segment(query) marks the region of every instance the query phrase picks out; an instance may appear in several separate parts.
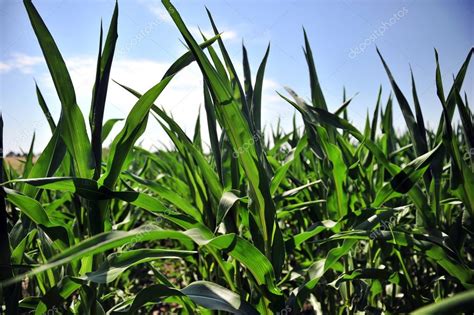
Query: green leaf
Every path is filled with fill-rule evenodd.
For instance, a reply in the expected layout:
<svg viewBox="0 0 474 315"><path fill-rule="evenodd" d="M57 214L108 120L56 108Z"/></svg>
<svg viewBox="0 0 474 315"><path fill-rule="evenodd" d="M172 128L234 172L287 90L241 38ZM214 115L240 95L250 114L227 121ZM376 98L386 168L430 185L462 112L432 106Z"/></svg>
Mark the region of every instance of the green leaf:
<svg viewBox="0 0 474 315"><path fill-rule="evenodd" d="M224 311L236 314L258 314L253 307L241 299L239 295L217 284L205 281L196 281L180 291L183 293L196 303L208 309Z"/></svg>
<svg viewBox="0 0 474 315"><path fill-rule="evenodd" d="M91 170L93 166L93 158L91 154L91 147L87 133L84 118L80 109L76 102L76 98L74 88L66 66L57 46L49 31L30 0L24 0L24 4L28 13L30 21L42 50L62 106L62 117L63 123L59 127L61 130L61 136L68 150L73 158L74 163L79 176L87 178L91 176Z"/></svg>
<svg viewBox="0 0 474 315"><path fill-rule="evenodd" d="M235 195L234 193L230 192L224 192L219 202L218 210L217 214L216 223L216 229L226 216L228 212L240 198Z"/></svg>
<svg viewBox="0 0 474 315"><path fill-rule="evenodd" d="M438 302L425 306L414 311L412 314L417 315L445 314L465 313L474 312L474 306L472 302L474 299L474 290L470 290L468 291L462 292Z"/></svg>
<svg viewBox="0 0 474 315"><path fill-rule="evenodd" d="M436 158L440 153L442 149L441 143L432 150L420 156L405 166L398 174L393 177L391 181L382 187L376 194L376 199L372 202L372 207L380 207L383 203L387 201L397 193L399 195L408 193L428 169L431 165L432 160Z"/></svg>
<svg viewBox="0 0 474 315"><path fill-rule="evenodd" d="M329 171L330 171L332 175L333 185L336 201L338 218L339 219L346 215L348 212L347 196L345 192L345 182L347 175L347 168L342 157L342 153L338 146L329 142L328 134L324 128L317 126L316 129L320 137L323 148L328 158L332 165Z"/></svg>
<svg viewBox="0 0 474 315"><path fill-rule="evenodd" d="M53 176L60 166L65 156L66 152L66 147L61 137L61 128L56 128L53 133L53 134L46 147L41 154L36 162L33 166L27 177L30 178L37 178L49 176ZM25 195L32 197L36 197L37 191L33 186L26 185L22 187L21 192ZM59 125L63 124L62 120L60 120Z"/></svg>
<svg viewBox="0 0 474 315"><path fill-rule="evenodd" d="M144 132L147 122L149 111L154 102L168 84L172 77L167 77L150 89L141 97L139 99L132 109L127 118L124 126L120 133L115 138L111 145L106 171L99 180L99 182L110 189L113 189L128 155L131 151L136 141Z"/></svg>
<svg viewBox="0 0 474 315"><path fill-rule="evenodd" d="M275 227L277 235L282 235L275 223L275 207L272 200L269 188L269 181L264 171L255 146L256 139L252 136L252 132L247 120L240 110L238 102L234 97L233 92L229 90L229 86L213 67L192 36L176 10L168 0L162 0L165 6L195 57L209 85L212 94L217 103L215 105L227 134L234 149L239 155L239 160L248 178L250 185L250 196L254 201L254 209L253 213L256 218L261 230L266 245L265 252L268 257L272 256L273 236ZM279 269L283 262L280 256L285 253L283 248L275 248L275 254L278 250L279 261L273 261ZM221 44L221 49L225 56L225 51ZM232 66L229 62L227 66Z"/></svg>
<svg viewBox="0 0 474 315"><path fill-rule="evenodd" d="M35 81L36 92L38 100L38 102L47 120L51 130L54 133L55 128L56 130L56 125L42 94L36 82Z"/></svg>
<svg viewBox="0 0 474 315"><path fill-rule="evenodd" d="M269 44L257 72L255 84L253 91L251 107L250 106L251 115L255 125L256 132L259 133L261 132L261 118L262 96L264 74L267 61L270 50L270 44Z"/></svg>
<svg viewBox="0 0 474 315"><path fill-rule="evenodd" d="M0 271L0 283L10 278L14 275L12 265L14 258L11 251L10 244L11 239L9 233L8 219L5 200L5 191L3 187L0 187L0 262L1 266ZM19 312L19 285L7 287L0 285L0 289L2 292L2 299L5 304L5 311L8 313L14 314ZM0 182L4 182L4 168L3 125L3 117L0 110Z"/></svg>
<svg viewBox="0 0 474 315"><path fill-rule="evenodd" d="M426 140L421 133L421 129L414 117L408 102L400 89L395 81L391 72L388 67L379 50L377 48L377 52L382 62L388 76L396 97L399 104L406 123L412 139L417 156L420 156L428 151L427 146Z"/></svg>
<svg viewBox="0 0 474 315"><path fill-rule="evenodd" d="M327 109L326 103L319 81L316 71L313 55L309 42L305 29L303 28L304 37L305 45L304 52L309 70L310 80L311 94L311 98L313 106L325 109Z"/></svg>
<svg viewBox="0 0 474 315"><path fill-rule="evenodd" d="M145 188L148 188L157 194L161 198L166 200L173 204L175 207L181 210L185 213L199 221L202 222L202 215L199 210L194 207L190 201L181 196L175 191L170 190L165 186L154 181L143 179L131 173L125 172L121 177L132 180L140 185Z"/></svg>
<svg viewBox="0 0 474 315"><path fill-rule="evenodd" d="M223 287L211 282L205 281L195 281L188 286L180 290L171 288L160 284L151 286L140 291L135 298L130 308L115 313L135 313L140 307L149 302L157 303L157 298L164 298L172 296L187 296L195 303L207 309L228 312L234 314L258 314L254 308L248 303L241 299L239 295Z"/></svg>
<svg viewBox="0 0 474 315"><path fill-rule="evenodd" d="M118 122L124 120L122 119L110 119L106 121L102 128L101 142L102 141L103 143L110 133L114 125Z"/></svg>
<svg viewBox="0 0 474 315"><path fill-rule="evenodd" d="M99 53L97 62L96 77L93 92L93 96L91 104L90 116L91 136L91 146L95 161L95 167L94 178L97 179L100 177L102 156L102 140L103 136L102 127L104 111L111 69L113 57L118 36L117 32L118 16L118 3L116 2L112 18L103 51L102 50L102 25L100 32L100 38Z"/></svg>
<svg viewBox="0 0 474 315"><path fill-rule="evenodd" d="M20 183L25 183L44 189L75 193L85 199L93 201L107 200L115 198L128 202L136 206L152 212L168 212L169 210L160 200L149 195L131 190L127 191L113 191L101 186L94 180L71 177L50 177L48 178L22 179L15 180L5 183L6 184L15 182Z"/></svg>
<svg viewBox="0 0 474 315"><path fill-rule="evenodd" d="M282 181L285 177L290 167L293 163L299 156L308 143L307 137L305 134L299 141L295 149L291 151L285 160L283 165L279 167L275 173L274 177L272 178L271 187L270 189L273 196L277 190Z"/></svg>
<svg viewBox="0 0 474 315"><path fill-rule="evenodd" d="M72 238L69 234L68 228L63 226L60 222L54 222L45 211L39 202L29 197L7 188L3 188L6 194L6 200L18 207L24 214L43 229L54 241L58 241L58 246L61 250L67 248L71 242Z"/></svg>
<svg viewBox="0 0 474 315"><path fill-rule="evenodd" d="M462 85L467 72L471 57L474 52L474 48L471 48L456 76L454 82L446 99L444 99L444 93L442 90L442 86L440 69L439 64L437 51L435 50L436 63L437 65L436 72L436 76L437 92L444 107L446 107L449 123L452 120L456 106L455 94L459 92L456 91L461 91ZM443 131L445 122L444 116L442 116L438 125L438 129L436 135L438 141L442 136Z"/></svg>
<svg viewBox="0 0 474 315"><path fill-rule="evenodd" d="M204 102L206 112L208 127L209 134L211 145L211 151L214 157L214 160L216 164L217 174L218 172L222 184L224 183L223 178L222 169L221 152L219 144L219 140L217 134L216 114L213 105L210 94L209 89L206 83L207 82L203 82L203 86Z"/></svg>
<svg viewBox="0 0 474 315"><path fill-rule="evenodd" d="M136 265L141 264L159 259L172 259L183 258L198 252L193 251L189 251L165 249L140 249L136 250L133 250L120 253L114 253L108 256L106 260L96 271L88 273L82 279L98 283L110 283L116 279L126 270Z"/></svg>
<svg viewBox="0 0 474 315"><path fill-rule="evenodd" d="M8 285L20 281L26 276L30 276L35 275L65 264L76 261L84 257L92 256L120 246L132 243L163 239L190 240L183 232L163 230L153 225L145 225L130 231L114 231L106 232L96 235L85 240L78 244L64 250L54 257L47 263L33 269L25 274L21 274L4 282L3 285Z"/></svg>
<svg viewBox="0 0 474 315"><path fill-rule="evenodd" d="M190 64L195 60L194 56L191 51L188 51L177 59L170 67L164 75L162 79L163 80L168 77L173 76L180 71ZM199 45L202 49L209 47L218 39L220 38L220 34L217 35L205 41Z"/></svg>

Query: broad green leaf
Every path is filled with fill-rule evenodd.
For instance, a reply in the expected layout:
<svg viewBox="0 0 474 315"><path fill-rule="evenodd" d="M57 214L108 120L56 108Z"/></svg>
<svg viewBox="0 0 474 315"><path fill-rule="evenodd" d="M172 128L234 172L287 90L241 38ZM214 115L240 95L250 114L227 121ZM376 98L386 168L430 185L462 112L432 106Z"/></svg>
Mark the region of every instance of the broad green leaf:
<svg viewBox="0 0 474 315"><path fill-rule="evenodd" d="M73 158L78 175L86 178L90 177L93 164L93 157L91 151L91 147L87 133L84 118L80 109L77 103L74 88L70 76L60 52L54 40L35 7L30 0L24 0L24 4L26 8L32 26L41 48L61 103L62 111L61 115L63 122L59 127L61 131L61 136L69 152Z"/></svg>
<svg viewBox="0 0 474 315"><path fill-rule="evenodd" d="M58 246L61 250L67 248L69 244L71 244L72 237L70 234L68 227L64 227L60 222L54 222L48 215L38 201L8 188L3 188L6 194L6 200L18 207L24 214L43 229L54 241L58 241Z"/></svg>
<svg viewBox="0 0 474 315"><path fill-rule="evenodd" d="M102 130L101 141L104 142L106 138L107 138L115 124L118 122L124 120L122 119L110 119L106 121L102 128Z"/></svg>
<svg viewBox="0 0 474 315"><path fill-rule="evenodd" d="M111 145L106 171L100 179L99 182L110 189L113 189L121 171L124 163L128 155L131 151L136 141L143 133L147 123L149 111L154 102L168 84L172 77L167 77L150 89L141 97L139 99L132 109L127 118L124 126L120 133L115 138Z"/></svg>
<svg viewBox="0 0 474 315"><path fill-rule="evenodd" d="M238 102L234 97L233 91L230 91L228 86L213 67L192 36L173 5L167 0L163 0L163 2L173 20L183 36L190 49L193 53L209 85L212 94L217 103L215 104L220 119L234 149L239 155L239 160L248 178L250 186L250 195L254 202L254 214L264 236L265 246L265 253L268 257L272 257L273 236L275 228L278 235L282 235L279 229L275 224L275 207L271 198L269 186L269 179L267 178L256 150L255 142L248 122L240 110ZM274 253L279 252L278 259L273 262L279 270L283 262L281 255L285 253L283 248L275 248ZM218 42L221 44L221 50L225 56L225 50L221 41ZM231 63L227 62L227 66L231 67Z"/></svg>
<svg viewBox="0 0 474 315"><path fill-rule="evenodd" d="M197 253L194 251L190 251L162 249L140 249L136 250L133 250L120 253L114 253L108 256L106 260L96 271L88 273L82 279L98 283L110 283L119 277L127 269L136 265L141 264L159 259L175 259L184 257Z"/></svg>
<svg viewBox="0 0 474 315"><path fill-rule="evenodd" d="M152 212L169 212L170 210L158 199L149 195L131 190L127 191L113 191L101 186L94 180L70 177L51 177L47 178L24 179L15 180L10 182L25 183L44 189L75 193L85 199L93 201L107 200L115 198L128 202L136 206Z"/></svg>
<svg viewBox="0 0 474 315"><path fill-rule="evenodd" d="M218 210L217 214L216 223L216 228L220 224L227 214L228 212L240 198L233 193L231 192L224 192L219 202Z"/></svg>
<svg viewBox="0 0 474 315"><path fill-rule="evenodd" d="M431 304L415 310L412 314L417 315L443 314L468 313L474 311L474 307L472 302L474 298L474 290L470 290L468 291L462 292L455 295L447 298L439 302Z"/></svg>
<svg viewBox="0 0 474 315"><path fill-rule="evenodd" d="M205 281L197 281L192 283L188 286L180 290L171 288L160 284L151 286L142 290L138 293L130 307L122 311L117 311L116 314L125 313L134 313L142 306L146 303L151 302L157 303L157 299L164 299L171 296L187 296L196 304L210 310L225 311L234 314L258 314L253 307L241 299L239 295L223 287L211 282Z"/></svg>

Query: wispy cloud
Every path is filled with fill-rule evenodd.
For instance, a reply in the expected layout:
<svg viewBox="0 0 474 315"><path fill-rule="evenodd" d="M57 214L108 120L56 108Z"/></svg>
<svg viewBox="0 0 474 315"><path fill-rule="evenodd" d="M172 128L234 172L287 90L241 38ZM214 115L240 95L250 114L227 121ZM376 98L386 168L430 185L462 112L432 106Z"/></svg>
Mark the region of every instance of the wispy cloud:
<svg viewBox="0 0 474 315"><path fill-rule="evenodd" d="M199 109L199 105L202 101L202 77L197 66L191 65L176 75L155 103L173 115L184 130L192 131ZM111 73L111 78L138 91L143 93L159 82L171 63L145 59L126 58L114 60ZM77 100L84 115L88 114L96 67L96 60L94 56L78 56L66 59L66 63L74 85ZM125 118L138 99L113 82L110 82L106 106L105 119L114 118ZM146 148L156 143L158 139L168 139L153 118L149 123L147 130L141 140ZM37 76L39 86L44 90L44 94L48 97L48 104L57 104L53 82L50 77L49 73L44 72ZM52 109L54 116L58 116L60 105Z"/></svg>
<svg viewBox="0 0 474 315"><path fill-rule="evenodd" d="M159 1L152 0L148 1L139 0L139 2L146 6L159 20L165 23L173 25L175 24L167 11L163 6L163 4ZM208 38L213 36L214 32L210 28L202 29L201 30L196 26L188 26L188 28L192 34L196 38L201 38L201 32ZM222 34L222 38L225 40L233 40L238 38L238 31L228 28L223 28L220 26L219 30Z"/></svg>
<svg viewBox="0 0 474 315"><path fill-rule="evenodd" d="M14 70L18 70L24 73L33 73L33 67L43 62L43 58L40 56L30 56L25 54L19 53L13 53L9 59L0 62L0 73L5 73Z"/></svg>
<svg viewBox="0 0 474 315"><path fill-rule="evenodd" d="M162 1L156 0L138 0L138 3L142 4L144 6L160 20L163 22L170 24L173 24L173 21L169 14L161 2Z"/></svg>
<svg viewBox="0 0 474 315"><path fill-rule="evenodd" d="M12 67L10 64L2 62L0 62L0 73L4 73L10 71Z"/></svg>
<svg viewBox="0 0 474 315"><path fill-rule="evenodd" d="M203 140L208 143L208 134L203 103L202 86L202 75L196 64L192 64L176 75L155 103L166 110L186 132L192 133L200 110L201 109ZM112 67L111 78L136 90L143 93L158 82L172 63L146 59L141 59L118 56ZM96 56L88 55L68 58L65 61L74 85L77 100L84 115L86 117L90 108L91 95L94 82L96 67ZM137 100L136 98L115 83L110 81L105 114L105 119L126 117ZM280 88L280 84L270 79L264 79L262 118L264 124L275 121L282 112L287 115L286 110L291 111L291 107L286 105L276 96L274 90ZM50 74L42 68L31 68L31 76L36 78L54 117L59 117L60 106ZM154 119L150 118L146 132L139 141L146 149L155 146L161 146L160 143L171 144L170 140ZM41 57L29 56L25 54L18 54L16 60L20 60L22 65L11 68L7 71L20 71L25 73L25 69L43 61ZM118 124L106 145L107 145L120 128ZM26 126L25 134L32 133L31 126ZM23 147L27 147L28 143L25 136L25 143L18 144ZM1 63L0 69L11 65ZM237 71L241 73L240 66L236 63ZM45 123L44 119L39 119L38 123ZM33 129L39 129L38 125Z"/></svg>
<svg viewBox="0 0 474 315"><path fill-rule="evenodd" d="M150 11L162 21L169 24L173 24L173 21L169 14L166 10L160 3L158 5L153 3L148 5Z"/></svg>
<svg viewBox="0 0 474 315"><path fill-rule="evenodd" d="M210 29L200 29L200 28L196 26L192 26L187 28L189 29L189 30L195 38L201 38L201 32L208 38L214 36L214 32ZM233 40L238 39L238 35L237 31L231 29L225 28L221 29L219 29L219 31L222 35L221 36L223 40Z"/></svg>

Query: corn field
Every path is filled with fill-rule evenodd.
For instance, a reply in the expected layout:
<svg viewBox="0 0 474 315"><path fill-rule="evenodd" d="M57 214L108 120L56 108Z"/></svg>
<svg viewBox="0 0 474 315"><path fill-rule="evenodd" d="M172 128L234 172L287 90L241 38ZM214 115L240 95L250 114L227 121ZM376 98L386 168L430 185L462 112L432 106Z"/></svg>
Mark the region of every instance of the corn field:
<svg viewBox="0 0 474 315"><path fill-rule="evenodd" d="M468 51L464 62L454 77L450 89L444 91L438 55L435 51L437 93L442 114L435 129L426 128L413 74L411 91L401 91L380 51L380 62L390 81L393 95L383 100L379 89L375 109L362 131L351 124L347 111L352 100L344 95L338 110L330 111L319 82L308 35L304 31L304 55L308 67L301 72L309 77L311 100L305 100L289 87L280 95L304 122L287 133L277 126L267 131L262 124L262 91L269 46L253 79L246 50L243 46L243 78L239 76L209 10L207 14L215 36L195 38L170 0L161 0L189 49L172 64L161 80L149 90L140 92L110 78L116 44L119 11L116 3L107 33L100 30L96 73L89 113L86 117L77 104L74 87L63 58L51 34L31 0L24 0L24 5L61 103L61 116L55 122L38 86L38 102L51 129L51 138L39 157L31 149L21 170L0 162L0 217L1 313L14 314L321 314L470 313L474 311L474 118L462 87L473 51ZM176 74L195 62L203 75L203 98L210 146L205 146L199 116L191 139L165 110L154 104ZM137 98L117 135L110 132L120 118L103 121L109 83L118 84ZM136 144L150 122L160 125L174 145L172 149L145 150ZM407 129L396 133L393 124L393 106L400 107ZM102 146L106 138L113 138L110 147Z"/></svg>

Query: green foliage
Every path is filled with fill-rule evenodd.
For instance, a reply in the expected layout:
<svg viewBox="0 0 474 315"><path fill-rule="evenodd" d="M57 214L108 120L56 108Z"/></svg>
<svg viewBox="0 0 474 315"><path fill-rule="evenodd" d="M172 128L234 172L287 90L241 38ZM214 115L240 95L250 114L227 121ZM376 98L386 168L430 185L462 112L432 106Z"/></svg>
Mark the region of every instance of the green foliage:
<svg viewBox="0 0 474 315"><path fill-rule="evenodd" d="M39 157L34 160L31 148L22 172L1 161L0 214L1 304L6 313L130 314L157 311L190 314L213 311L246 314L298 313L304 308L326 314L383 313L471 312L474 281L473 240L474 188L473 115L461 91L472 53L471 49L445 98L437 53L436 83L443 113L436 133L426 128L412 72L412 92L414 111L379 53L408 129L402 134L394 133L391 95L384 104L380 87L373 115L361 132L348 121L347 108L352 100L345 97L336 111L329 111L318 76L308 37L304 31L304 55L308 65L311 99L309 103L288 88L289 97L279 94L301 114L305 126L283 133L278 126L266 136L261 125L262 89L267 58L272 58L268 47L252 82L247 50L243 47L243 85L210 13L209 17L215 36L199 45L170 1L162 1L190 50L173 63L160 81L143 94L124 85L118 84L138 98L127 117L103 121L109 78L117 38L118 4L114 10L103 48L101 26L97 67L88 125L76 102L74 88L59 49L31 1L23 1L54 82L61 105L60 121L54 121L38 86L37 97L53 135ZM209 151L204 147L200 116L191 139L165 111L153 104L176 74L195 61L204 76L204 103L210 142ZM168 150L148 151L135 145L149 122L160 124L175 146ZM117 121L124 119L124 125L107 151L101 146ZM460 125L452 121L456 107L460 115Z"/></svg>

